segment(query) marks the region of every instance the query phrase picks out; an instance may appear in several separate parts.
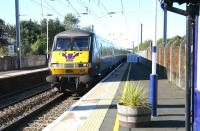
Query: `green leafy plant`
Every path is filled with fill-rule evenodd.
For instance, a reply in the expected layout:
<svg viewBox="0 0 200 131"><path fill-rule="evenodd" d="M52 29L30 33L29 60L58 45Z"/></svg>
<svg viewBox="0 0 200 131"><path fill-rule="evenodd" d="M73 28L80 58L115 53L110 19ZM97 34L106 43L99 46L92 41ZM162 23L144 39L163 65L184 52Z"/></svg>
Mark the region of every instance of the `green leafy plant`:
<svg viewBox="0 0 200 131"><path fill-rule="evenodd" d="M120 104L134 108L135 107L143 106L144 107L148 107L150 110L150 104L149 104L147 96L146 91L144 88L144 86L139 83L141 82L133 83L128 82L125 86L125 88L119 100L119 104Z"/></svg>

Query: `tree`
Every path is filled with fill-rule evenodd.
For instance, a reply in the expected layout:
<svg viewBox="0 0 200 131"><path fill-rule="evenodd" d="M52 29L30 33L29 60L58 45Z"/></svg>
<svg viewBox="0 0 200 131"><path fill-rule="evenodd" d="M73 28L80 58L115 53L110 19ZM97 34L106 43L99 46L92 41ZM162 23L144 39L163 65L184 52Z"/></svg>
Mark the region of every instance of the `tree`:
<svg viewBox="0 0 200 131"><path fill-rule="evenodd" d="M150 40L146 40L141 44L140 42L139 47L140 52L141 50L145 50L149 48L151 48L151 46L152 40L148 39ZM134 46L133 52L138 52L138 46L136 46L135 48Z"/></svg>
<svg viewBox="0 0 200 131"><path fill-rule="evenodd" d="M4 32L3 31L5 24L4 20L0 19L0 38L2 39Z"/></svg>
<svg viewBox="0 0 200 131"><path fill-rule="evenodd" d="M48 42L49 44L49 49L51 49L53 42L54 37L56 34L65 30L64 27L64 25L60 23L59 19L58 18L55 20L50 19L48 22L48 30L49 28L48 35L49 40L48 38L49 42ZM45 32L46 34L46 25L47 27L46 23L46 19L43 19L41 22L42 31L43 33Z"/></svg>
<svg viewBox="0 0 200 131"><path fill-rule="evenodd" d="M7 45L8 43L8 42L6 38L5 25L5 24L4 20L0 19L0 45L1 47Z"/></svg>
<svg viewBox="0 0 200 131"><path fill-rule="evenodd" d="M182 41L184 40L184 37L182 37L177 35L167 40L168 42L167 41L168 45L169 46L174 45L175 46L179 46Z"/></svg>
<svg viewBox="0 0 200 131"><path fill-rule="evenodd" d="M31 45L37 40L37 36L41 34L41 26L35 21L30 20L28 21L21 21L21 33L22 49L22 53L23 55L30 54L31 50Z"/></svg>
<svg viewBox="0 0 200 131"><path fill-rule="evenodd" d="M37 35L37 41L35 42L31 45L32 53L38 55L44 55L46 51L46 44L47 46L46 41L46 34L42 33L44 34Z"/></svg>
<svg viewBox="0 0 200 131"><path fill-rule="evenodd" d="M157 41L157 45L158 47L162 47L163 43L163 39L161 38L160 37Z"/></svg>
<svg viewBox="0 0 200 131"><path fill-rule="evenodd" d="M16 38L16 30L15 26L14 26L7 24L5 27L5 31L8 35L8 37L10 37L14 39Z"/></svg>
<svg viewBox="0 0 200 131"><path fill-rule="evenodd" d="M146 40L141 44L139 46L140 50L146 50L147 48L151 48L151 46L152 40Z"/></svg>
<svg viewBox="0 0 200 131"><path fill-rule="evenodd" d="M79 19L74 16L70 13L69 15L68 13L66 17L65 15L64 22L65 30L68 30L73 28L77 28L80 21L79 20Z"/></svg>

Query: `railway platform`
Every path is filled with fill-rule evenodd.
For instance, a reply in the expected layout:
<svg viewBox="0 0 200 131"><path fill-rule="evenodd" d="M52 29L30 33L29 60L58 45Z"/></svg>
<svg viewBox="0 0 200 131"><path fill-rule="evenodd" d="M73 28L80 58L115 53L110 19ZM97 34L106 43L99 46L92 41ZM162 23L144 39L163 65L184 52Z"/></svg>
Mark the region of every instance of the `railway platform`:
<svg viewBox="0 0 200 131"><path fill-rule="evenodd" d="M40 67L42 68L33 68L18 70L4 71L0 71L0 89L1 89L0 93L0 97L3 97L8 95L9 94L13 94L22 90L29 89L36 85L43 83L47 82L46 81L45 79L46 77L49 73L49 69L44 67Z"/></svg>
<svg viewBox="0 0 200 131"><path fill-rule="evenodd" d="M149 89L149 83L150 69L148 69L143 65L139 63L125 63L115 70L107 77L99 83L91 90L77 102L67 111L65 112L52 123L43 129L43 131L90 131L183 131L185 126L184 123L185 116L184 115L184 104L185 100L184 95L184 90L170 83L167 79L159 78L158 83L158 104L157 108L158 112L158 117L152 117L151 120L150 125L146 127L136 128L124 128L119 125L119 121L117 115L117 109L116 105L125 85L126 81L130 81L131 82L135 81L139 81L143 84L145 88Z"/></svg>
<svg viewBox="0 0 200 131"><path fill-rule="evenodd" d="M36 72L46 71L49 69L47 67L44 67L40 68L34 68L26 69L16 70L4 71L0 71L0 79L8 78L11 77L15 77L27 74L35 73Z"/></svg>

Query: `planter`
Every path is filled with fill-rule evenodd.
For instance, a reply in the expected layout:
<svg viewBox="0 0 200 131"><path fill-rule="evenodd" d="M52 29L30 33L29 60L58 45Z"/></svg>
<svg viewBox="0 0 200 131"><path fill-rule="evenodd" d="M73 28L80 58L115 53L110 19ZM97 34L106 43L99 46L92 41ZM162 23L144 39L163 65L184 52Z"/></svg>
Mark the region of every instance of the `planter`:
<svg viewBox="0 0 200 131"><path fill-rule="evenodd" d="M145 107L137 107L133 108L119 104L117 104L118 115L120 127L121 126L130 128L135 127L142 127L148 125L150 121L151 117L151 110L149 108Z"/></svg>

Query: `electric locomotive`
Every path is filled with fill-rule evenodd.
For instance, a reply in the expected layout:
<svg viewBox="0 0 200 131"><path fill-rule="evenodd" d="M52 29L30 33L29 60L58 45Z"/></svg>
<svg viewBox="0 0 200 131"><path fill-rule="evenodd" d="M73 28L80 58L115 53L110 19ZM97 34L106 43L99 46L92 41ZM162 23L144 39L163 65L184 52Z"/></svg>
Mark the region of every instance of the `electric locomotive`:
<svg viewBox="0 0 200 131"><path fill-rule="evenodd" d="M50 82L52 86L57 87L60 91L64 91L77 90L79 84L81 83L86 84L96 77L106 72L110 69L114 67L125 59L127 51L116 47L110 42L96 35L95 33L79 29L74 29L65 31L58 34L54 37L54 41L51 52L49 62L49 68L52 74L46 78L47 82ZM70 84L74 83L75 87Z"/></svg>

